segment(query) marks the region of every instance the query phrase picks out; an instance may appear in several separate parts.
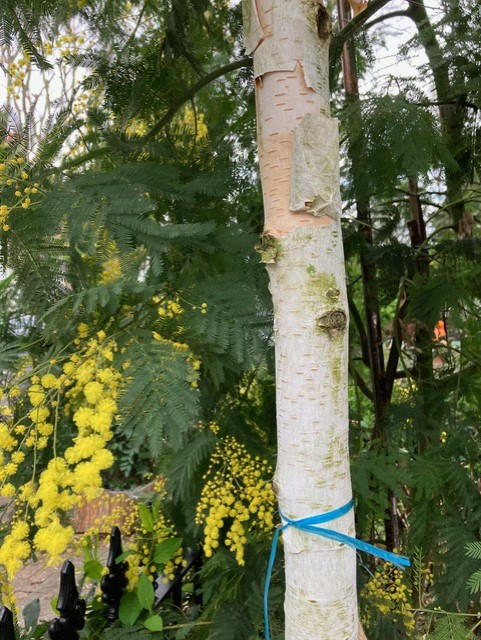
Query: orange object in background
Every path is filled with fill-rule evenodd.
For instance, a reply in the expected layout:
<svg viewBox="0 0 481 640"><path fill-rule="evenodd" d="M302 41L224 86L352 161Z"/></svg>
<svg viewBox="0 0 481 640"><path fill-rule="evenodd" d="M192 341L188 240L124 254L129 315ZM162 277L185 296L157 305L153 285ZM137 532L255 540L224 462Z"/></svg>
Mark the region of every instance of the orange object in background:
<svg viewBox="0 0 481 640"><path fill-rule="evenodd" d="M434 341L437 341L446 340L447 334L446 329L446 325L444 320L439 320L436 324L434 328Z"/></svg>
<svg viewBox="0 0 481 640"><path fill-rule="evenodd" d="M353 12L354 16L354 17L366 9L368 2L363 0L348 0Z"/></svg>

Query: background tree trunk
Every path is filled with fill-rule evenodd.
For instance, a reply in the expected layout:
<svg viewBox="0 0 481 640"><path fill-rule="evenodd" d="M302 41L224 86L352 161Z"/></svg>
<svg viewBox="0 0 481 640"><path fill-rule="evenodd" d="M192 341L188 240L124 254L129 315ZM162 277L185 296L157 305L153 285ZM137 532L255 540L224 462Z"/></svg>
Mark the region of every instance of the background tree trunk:
<svg viewBox="0 0 481 640"><path fill-rule="evenodd" d="M316 515L345 505L351 498L348 445L347 373L348 314L340 217L338 124L329 114L328 55L330 23L323 5L300 0L245 0L244 11L247 50L254 53L254 71L256 86L259 158L265 208L265 227L260 250L263 259L268 265L275 317L278 440L278 461L275 476L275 487L281 512L293 519ZM286 640L359 640L356 591L355 553L351 548L289 527L284 533L286 576ZM354 536L353 511L326 526Z"/></svg>

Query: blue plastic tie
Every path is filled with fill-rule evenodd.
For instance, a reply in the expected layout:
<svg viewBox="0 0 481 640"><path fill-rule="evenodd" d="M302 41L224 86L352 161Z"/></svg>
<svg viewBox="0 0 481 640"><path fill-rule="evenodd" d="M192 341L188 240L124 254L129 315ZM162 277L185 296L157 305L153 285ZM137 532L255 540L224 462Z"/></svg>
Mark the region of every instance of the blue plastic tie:
<svg viewBox="0 0 481 640"><path fill-rule="evenodd" d="M348 503L337 509L321 514L298 519L290 519L279 511L283 524L278 527L274 534L266 576L264 591L264 616L265 640L270 640L270 636L268 612L268 600L271 578L276 555L279 537L282 531L290 526L302 531L328 538L383 559L403 569L411 565L409 558L380 549L372 545L342 533L317 526L321 524L335 520L347 514L355 506L352 498Z"/></svg>

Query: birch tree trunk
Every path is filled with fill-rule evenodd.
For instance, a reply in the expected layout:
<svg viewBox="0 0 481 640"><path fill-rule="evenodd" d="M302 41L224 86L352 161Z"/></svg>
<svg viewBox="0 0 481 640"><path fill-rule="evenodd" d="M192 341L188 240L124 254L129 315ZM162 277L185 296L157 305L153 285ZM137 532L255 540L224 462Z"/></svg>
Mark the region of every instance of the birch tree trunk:
<svg viewBox="0 0 481 640"><path fill-rule="evenodd" d="M281 512L290 518L295 519L321 514L345 505L352 495L349 469L347 387L348 313L340 219L341 209L338 161L339 150L337 121L329 116L328 55L330 27L326 10L315 0L244 0L246 50L253 53L256 88L259 157L265 212L265 225L260 252L268 267L275 317L278 440L278 460L274 483ZM285 640L359 640L356 588L355 551L336 542L289 527L283 533L286 579L285 609L286 619ZM354 536L353 510L324 526Z"/></svg>

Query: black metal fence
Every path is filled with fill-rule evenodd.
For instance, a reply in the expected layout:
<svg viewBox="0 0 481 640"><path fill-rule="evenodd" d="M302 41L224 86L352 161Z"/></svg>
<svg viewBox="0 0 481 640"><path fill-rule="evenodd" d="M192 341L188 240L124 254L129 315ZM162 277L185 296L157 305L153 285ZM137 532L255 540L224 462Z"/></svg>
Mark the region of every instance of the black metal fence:
<svg viewBox="0 0 481 640"><path fill-rule="evenodd" d="M48 629L48 635L51 640L78 640L79 636L78 632L85 626L87 604L79 595L75 579L75 567L71 561L67 560L63 563L60 573L60 583L58 599L56 607L60 615L50 622ZM110 537L109 550L106 565L108 572L102 578L100 587L102 592L102 600L106 605L105 613L106 625L112 624L118 617L120 602L128 582L126 575L128 562L116 562L117 558L122 554L121 532L118 527L113 527ZM192 597L196 604L200 604L200 591L198 581L201 553L199 549L188 552L181 567L177 569L173 579L165 582L154 583L156 608L165 600L170 597L174 606L181 608L183 604L182 587L187 575L193 568L194 572ZM0 611L0 640L16 640L16 635L13 614L7 607L1 606Z"/></svg>

